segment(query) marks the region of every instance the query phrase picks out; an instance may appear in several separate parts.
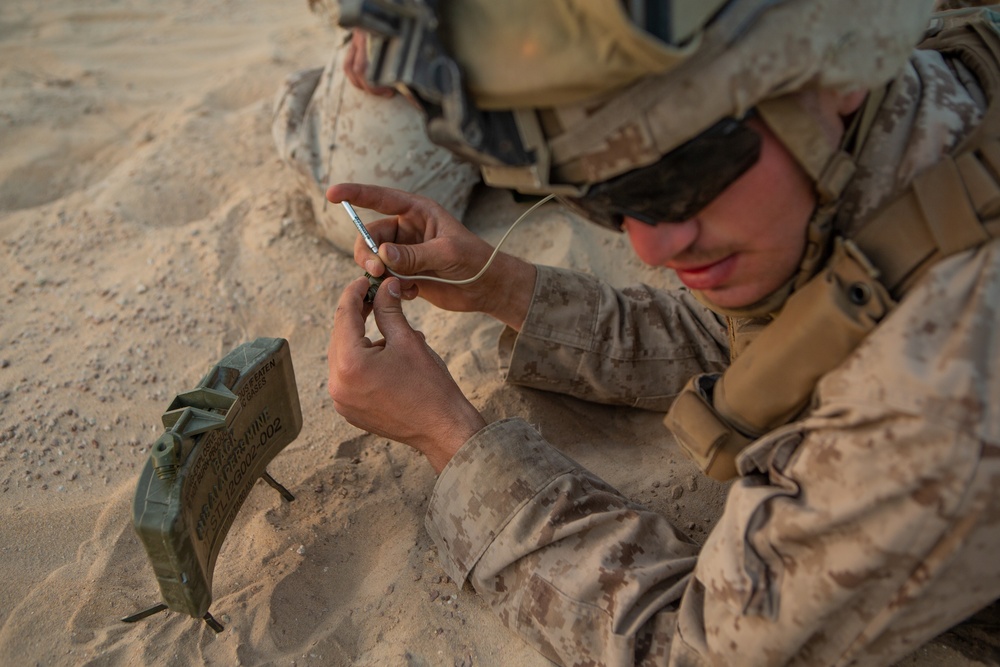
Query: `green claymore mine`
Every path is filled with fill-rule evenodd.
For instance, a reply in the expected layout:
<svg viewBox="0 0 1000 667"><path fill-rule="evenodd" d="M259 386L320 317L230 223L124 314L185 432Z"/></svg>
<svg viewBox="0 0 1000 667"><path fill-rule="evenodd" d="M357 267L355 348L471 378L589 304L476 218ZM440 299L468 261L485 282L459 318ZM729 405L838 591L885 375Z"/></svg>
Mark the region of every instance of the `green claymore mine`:
<svg viewBox="0 0 1000 667"><path fill-rule="evenodd" d="M203 620L218 633L224 628L208 612L212 599L212 582L215 562L234 519L259 477L276 489L287 502L295 498L266 472L266 466L300 431L302 418L288 342L278 338L260 338L235 348L208 372L195 389L177 395L161 418L166 431L157 439L139 478L133 505L133 523L148 555L162 594L162 603L121 620L131 623L169 608Z"/></svg>

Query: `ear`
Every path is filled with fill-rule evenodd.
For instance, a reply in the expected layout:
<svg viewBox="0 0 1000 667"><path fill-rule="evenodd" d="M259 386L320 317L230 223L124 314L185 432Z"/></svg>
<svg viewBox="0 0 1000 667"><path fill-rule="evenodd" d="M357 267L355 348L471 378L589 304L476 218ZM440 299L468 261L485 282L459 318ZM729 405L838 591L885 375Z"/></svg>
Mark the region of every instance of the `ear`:
<svg viewBox="0 0 1000 667"><path fill-rule="evenodd" d="M840 91L832 89L803 89L798 95L801 104L818 119L828 140L832 146L838 145L844 133L847 119L860 108L867 96L868 91L864 89L848 91Z"/></svg>

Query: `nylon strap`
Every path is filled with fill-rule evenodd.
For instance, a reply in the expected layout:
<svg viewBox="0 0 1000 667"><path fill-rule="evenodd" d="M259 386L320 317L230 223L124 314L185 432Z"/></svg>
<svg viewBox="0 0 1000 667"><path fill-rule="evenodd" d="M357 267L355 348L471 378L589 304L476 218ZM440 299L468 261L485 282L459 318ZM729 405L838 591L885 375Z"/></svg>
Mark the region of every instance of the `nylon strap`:
<svg viewBox="0 0 1000 667"><path fill-rule="evenodd" d="M954 158L949 157L918 175L905 193L873 218L853 239L869 259L880 269L882 282L897 299L932 265L941 258L981 245L1000 233L1000 185L997 178L973 151ZM989 152L1000 155L1000 140L991 140L988 147Z"/></svg>

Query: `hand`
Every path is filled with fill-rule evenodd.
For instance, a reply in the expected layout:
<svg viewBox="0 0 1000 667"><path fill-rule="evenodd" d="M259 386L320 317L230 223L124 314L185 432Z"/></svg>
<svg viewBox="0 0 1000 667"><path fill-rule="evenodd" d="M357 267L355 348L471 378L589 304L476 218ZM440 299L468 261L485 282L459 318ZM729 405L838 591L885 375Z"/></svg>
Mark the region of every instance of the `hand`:
<svg viewBox="0 0 1000 667"><path fill-rule="evenodd" d="M396 93L392 87L374 86L366 79L366 72L368 64L367 47L367 35L363 30L354 28L344 61L344 72L348 79L356 88L377 96L390 98Z"/></svg>
<svg viewBox="0 0 1000 667"><path fill-rule="evenodd" d="M373 305L376 324L384 339L373 343L365 335L365 322L368 308L363 299L369 283L362 277L349 284L339 300L328 352L329 374L328 388L336 409L349 423L369 432L407 444L422 452L437 472L441 471L459 448L487 423L465 397L440 358L426 343L422 334L411 328L401 309L399 279L389 278L381 285Z"/></svg>
<svg viewBox="0 0 1000 667"><path fill-rule="evenodd" d="M379 248L379 255L373 255L359 235L355 243L354 256L357 263L374 276L383 275L386 266L399 275L428 275L451 279L465 279L476 275L486 264L493 251L491 246L466 228L439 205L427 198L390 188L353 184L339 184L328 189L327 200L336 203L344 201L392 216L374 222L367 227ZM479 279L467 285L451 285L428 281L403 280L401 296L407 299L415 298L418 294L440 308L453 311L487 313L519 331L532 299L536 274L535 265L500 252L487 272Z"/></svg>

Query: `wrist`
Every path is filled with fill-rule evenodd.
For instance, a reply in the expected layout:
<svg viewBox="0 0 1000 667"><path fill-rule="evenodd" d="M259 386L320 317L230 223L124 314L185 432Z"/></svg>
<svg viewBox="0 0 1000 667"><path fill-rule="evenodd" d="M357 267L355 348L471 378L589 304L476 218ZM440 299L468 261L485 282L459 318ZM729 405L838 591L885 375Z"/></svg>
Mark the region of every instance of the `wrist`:
<svg viewBox="0 0 1000 667"><path fill-rule="evenodd" d="M447 436L437 440L432 447L426 448L423 452L428 461L434 469L436 474L440 474L456 453L461 449L464 444L487 425L485 421L477 410L469 403L466 408L464 417L457 426L450 429Z"/></svg>
<svg viewBox="0 0 1000 667"><path fill-rule="evenodd" d="M493 287L490 291L489 299L483 312L502 322L516 331L520 331L529 309L533 297L537 271L535 265L502 252L497 258L494 267Z"/></svg>

